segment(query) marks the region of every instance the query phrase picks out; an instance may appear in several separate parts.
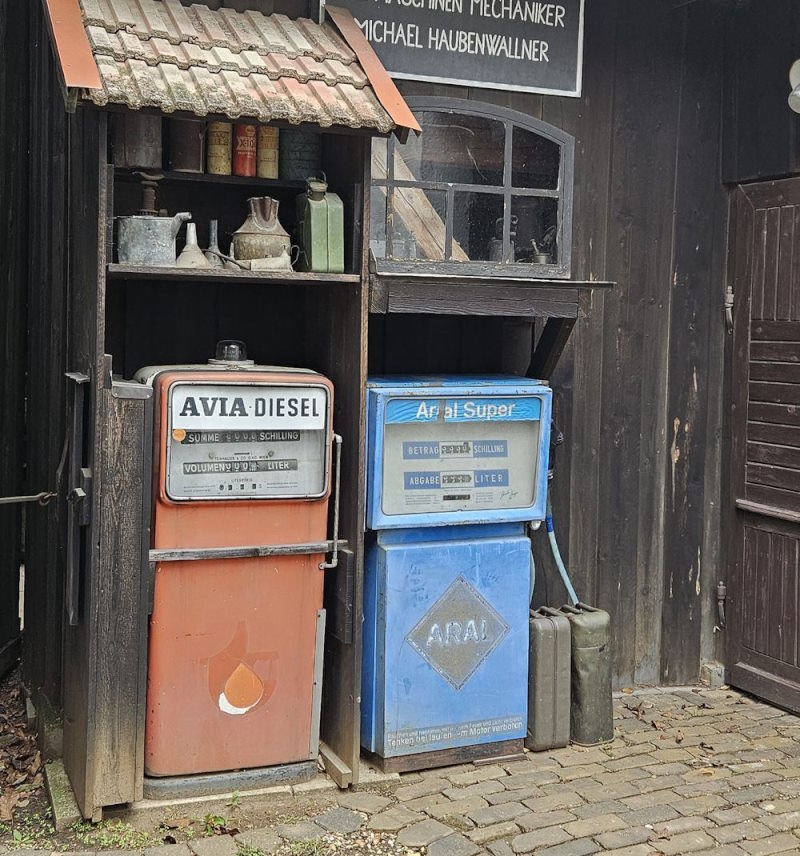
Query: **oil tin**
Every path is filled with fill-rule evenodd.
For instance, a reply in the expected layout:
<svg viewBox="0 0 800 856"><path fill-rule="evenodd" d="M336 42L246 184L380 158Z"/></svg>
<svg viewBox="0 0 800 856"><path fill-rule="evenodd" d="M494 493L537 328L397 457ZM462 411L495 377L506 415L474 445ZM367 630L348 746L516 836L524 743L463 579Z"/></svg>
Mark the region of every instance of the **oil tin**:
<svg viewBox="0 0 800 856"><path fill-rule="evenodd" d="M172 119L169 123L168 163L171 170L183 172L203 173L205 164L205 125L204 121Z"/></svg>
<svg viewBox="0 0 800 856"><path fill-rule="evenodd" d="M231 175L232 131L232 124L227 122L213 122L208 125L207 140L207 170L209 174L226 175Z"/></svg>
<svg viewBox="0 0 800 856"><path fill-rule="evenodd" d="M258 131L257 158L257 174L259 178L277 179L279 174L279 129L267 126L259 126Z"/></svg>
<svg viewBox="0 0 800 856"><path fill-rule="evenodd" d="M234 128L233 139L233 175L252 177L256 175L257 130L255 125L242 123L237 123Z"/></svg>
<svg viewBox="0 0 800 856"><path fill-rule="evenodd" d="M112 144L114 165L120 167L161 170L162 166L162 116L129 112L112 116Z"/></svg>

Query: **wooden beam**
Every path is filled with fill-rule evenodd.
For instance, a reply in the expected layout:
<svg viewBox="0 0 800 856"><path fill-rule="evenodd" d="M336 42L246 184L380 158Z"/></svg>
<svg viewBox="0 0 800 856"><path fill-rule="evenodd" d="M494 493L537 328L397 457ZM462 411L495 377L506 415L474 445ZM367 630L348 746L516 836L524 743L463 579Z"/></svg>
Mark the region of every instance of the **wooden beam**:
<svg viewBox="0 0 800 856"><path fill-rule="evenodd" d="M533 351L531 362L527 373L528 377L549 380L553 373L568 340L575 323L575 318L556 318L552 317L547 320L543 331Z"/></svg>

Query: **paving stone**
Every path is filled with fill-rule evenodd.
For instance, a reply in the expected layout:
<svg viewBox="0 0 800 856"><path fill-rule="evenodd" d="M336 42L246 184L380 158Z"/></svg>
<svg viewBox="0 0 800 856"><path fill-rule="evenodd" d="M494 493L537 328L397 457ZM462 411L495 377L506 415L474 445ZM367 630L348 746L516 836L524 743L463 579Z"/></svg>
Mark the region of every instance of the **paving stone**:
<svg viewBox="0 0 800 856"><path fill-rule="evenodd" d="M651 842L656 849L667 856L678 856L699 850L708 849L715 847L715 841L706 832L699 830L695 830L672 836L668 839L658 839Z"/></svg>
<svg viewBox="0 0 800 856"><path fill-rule="evenodd" d="M531 811L538 812L543 812L570 807L582 804L584 802L577 793L570 792L549 795L542 797L523 800L523 805L527 806Z"/></svg>
<svg viewBox="0 0 800 856"><path fill-rule="evenodd" d="M649 844L640 844L606 851L603 856L650 856L657 851Z"/></svg>
<svg viewBox="0 0 800 856"><path fill-rule="evenodd" d="M450 782L446 779L440 778L428 778L424 779L420 778L420 780L411 784L399 787L395 792L395 796L399 801L403 802L420 797L422 797L441 792L450 786Z"/></svg>
<svg viewBox="0 0 800 856"><path fill-rule="evenodd" d="M606 849L619 849L643 843L648 841L652 835L652 830L642 826L633 826L630 827L600 834L596 836L596 840Z"/></svg>
<svg viewBox="0 0 800 856"><path fill-rule="evenodd" d="M678 812L671 806L664 804L621 813L619 815L623 821L630 826L635 826L647 824L656 824L673 819L680 816Z"/></svg>
<svg viewBox="0 0 800 856"><path fill-rule="evenodd" d="M401 830L397 837L398 843L410 847L427 847L435 841L453 833L450 828L436 820L432 819L427 819L411 825Z"/></svg>
<svg viewBox="0 0 800 856"><path fill-rule="evenodd" d="M639 810L661 805L670 804L675 801L683 800L683 798L678 796L673 790L663 790L650 792L627 798L622 798L621 802L625 804L630 810Z"/></svg>
<svg viewBox="0 0 800 856"><path fill-rule="evenodd" d="M371 814L377 813L392 803L391 799L365 791L355 791L353 792L346 792L339 795L338 800L340 805L346 808Z"/></svg>
<svg viewBox="0 0 800 856"><path fill-rule="evenodd" d="M540 856L586 856L586 854L591 854L598 853L601 849L590 839L583 838L537 851Z"/></svg>
<svg viewBox="0 0 800 856"><path fill-rule="evenodd" d="M552 784L564 779L563 773L567 771L556 772L555 770L544 769L542 770L530 770L524 773L511 774L500 780L506 790L516 790L533 786ZM568 768L578 770L586 770L585 766L578 768Z"/></svg>
<svg viewBox="0 0 800 856"><path fill-rule="evenodd" d="M513 856L513 852L509 844L504 841L497 841L488 844L488 849L492 856Z"/></svg>
<svg viewBox="0 0 800 856"><path fill-rule="evenodd" d="M513 838L511 842L511 847L514 853L528 853L543 847L551 846L562 843L570 838L569 834L559 827L555 826L551 826L540 830L524 833Z"/></svg>
<svg viewBox="0 0 800 856"><path fill-rule="evenodd" d="M721 825L740 822L757 817L762 817L767 816L764 811L749 805L738 805L723 809L719 809L709 813L707 816L713 823Z"/></svg>
<svg viewBox="0 0 800 856"><path fill-rule="evenodd" d="M291 842L313 841L319 838L324 834L324 830L319 826L312 822L306 821L302 821L294 824L281 824L276 827L276 832L283 838ZM206 856L206 854L198 854L198 856Z"/></svg>
<svg viewBox="0 0 800 856"><path fill-rule="evenodd" d="M434 805L427 809L426 813L435 818L440 819L452 815L466 815L470 812L481 808L485 808L488 804L482 797L468 797L470 798L452 801L448 800L442 803Z"/></svg>
<svg viewBox="0 0 800 856"><path fill-rule="evenodd" d="M617 815L611 814L581 819L563 825L563 829L576 839L598 835L605 832L610 832L625 827L625 822L620 819Z"/></svg>
<svg viewBox="0 0 800 856"><path fill-rule="evenodd" d="M657 832L665 832L671 835L679 834L705 828L709 825L707 819L703 816L698 815L694 816L679 817L660 823L654 825Z"/></svg>
<svg viewBox="0 0 800 856"><path fill-rule="evenodd" d="M423 811L427 812L429 808L438 805L451 802L447 797L440 793L436 793L406 801L404 805L408 808L415 811Z"/></svg>
<svg viewBox="0 0 800 856"><path fill-rule="evenodd" d="M267 854L271 853L278 849L282 844L282 840L274 830L265 828L261 829L245 831L235 836L236 841L247 847L256 848ZM165 856L170 856L169 852L162 855Z"/></svg>
<svg viewBox="0 0 800 856"><path fill-rule="evenodd" d="M760 821L774 832L780 832L792 830L800 828L800 811L795 811L776 815L765 814L761 816Z"/></svg>
<svg viewBox="0 0 800 856"><path fill-rule="evenodd" d="M529 811L525 814L514 818L514 823L524 831L534 831L545 827L564 824L576 820L576 816L571 811L563 810L541 811Z"/></svg>
<svg viewBox="0 0 800 856"><path fill-rule="evenodd" d="M800 843L797 837L789 833L781 833L766 838L751 842L747 841L743 841L739 845L744 851L754 856L769 856L769 854L779 853L788 850L796 854L800 848Z"/></svg>
<svg viewBox="0 0 800 856"><path fill-rule="evenodd" d="M733 844L728 844L726 845L718 845L711 850L696 851L695 856L743 856L747 852L737 845Z"/></svg>
<svg viewBox="0 0 800 856"><path fill-rule="evenodd" d="M349 834L359 829L365 821L365 817L361 813L342 807L335 807L313 818L313 822L330 832L341 834Z"/></svg>
<svg viewBox="0 0 800 856"><path fill-rule="evenodd" d="M527 814L528 808L521 803L515 802L482 808L468 813L468 817L478 826L486 826L497 823L512 820L516 817L522 815Z"/></svg>
<svg viewBox="0 0 800 856"><path fill-rule="evenodd" d="M593 779L591 786L587 788L580 788L575 782L571 783L572 787L582 795L587 802L598 801L612 799L624 800L640 793L639 789L631 782L623 782L615 784L605 785L600 784Z"/></svg>
<svg viewBox="0 0 800 856"><path fill-rule="evenodd" d="M186 844L163 844L153 847L145 848L143 852L145 856L189 856L192 852ZM75 854L65 853L62 851L60 856L75 856ZM90 856L85 851L81 856ZM26 856L31 852L26 851Z"/></svg>
<svg viewBox="0 0 800 856"><path fill-rule="evenodd" d="M756 840L773 834L776 831L756 820L747 820L740 823L723 826L716 828L708 828L707 831L714 839L723 844L733 843L743 840Z"/></svg>
<svg viewBox="0 0 800 856"><path fill-rule="evenodd" d="M480 848L472 841L457 833L453 833L437 840L436 840L427 847L427 856L474 856L479 852Z"/></svg>
<svg viewBox="0 0 800 856"><path fill-rule="evenodd" d="M507 838L517 835L520 831L518 826L512 820L475 829L467 833L468 837L477 844L484 844L502 838Z"/></svg>
<svg viewBox="0 0 800 856"><path fill-rule="evenodd" d="M188 844L191 851L198 856L235 856L237 849L236 843L232 837L227 835L219 835L191 840Z"/></svg>
<svg viewBox="0 0 800 856"><path fill-rule="evenodd" d="M776 792L775 788L770 785L767 784L743 788L737 791L731 791L727 796L728 802L735 804L740 804L757 802L766 800L772 797Z"/></svg>
<svg viewBox="0 0 800 856"><path fill-rule="evenodd" d="M453 800L475 796L484 796L489 794L501 792L505 790L503 785L500 781L494 780L487 780L464 787L447 788L443 790L444 795Z"/></svg>
<svg viewBox="0 0 800 856"><path fill-rule="evenodd" d="M397 805L387 809L373 816L367 824L368 828L378 831L396 832L409 824L422 820L425 817L421 813L412 811L401 805Z"/></svg>
<svg viewBox="0 0 800 856"><path fill-rule="evenodd" d="M676 797L665 800L680 813L686 816L698 814L705 814L717 808L728 805L728 800L720 796L711 794L692 798L684 798Z"/></svg>
<svg viewBox="0 0 800 856"><path fill-rule="evenodd" d="M576 818L586 818L604 814L612 814L629 813L627 807L622 802L615 800L607 800L607 801L588 803L584 805L572 807L570 811L574 814Z"/></svg>
<svg viewBox="0 0 800 856"><path fill-rule="evenodd" d="M532 786L526 788L502 791L495 793L486 794L485 797L488 803L494 805L498 805L507 802L519 801L526 799L545 795L543 789L537 786Z"/></svg>
<svg viewBox="0 0 800 856"><path fill-rule="evenodd" d="M469 786L483 781L507 777L508 774L505 769L499 765L494 764L476 767L463 773L459 773L448 777L453 784L459 786Z"/></svg>

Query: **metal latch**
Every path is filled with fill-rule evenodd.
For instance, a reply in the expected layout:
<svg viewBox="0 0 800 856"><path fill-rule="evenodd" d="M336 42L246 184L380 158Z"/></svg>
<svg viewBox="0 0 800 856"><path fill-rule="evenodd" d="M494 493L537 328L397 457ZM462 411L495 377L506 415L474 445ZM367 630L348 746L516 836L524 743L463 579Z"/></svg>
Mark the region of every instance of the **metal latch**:
<svg viewBox="0 0 800 856"><path fill-rule="evenodd" d="M718 625L720 629L724 629L726 626L726 617L725 610L727 594L727 590L724 581L719 581L717 588Z"/></svg>
<svg viewBox="0 0 800 856"><path fill-rule="evenodd" d="M724 298L724 306L726 331L729 336L733 331L733 317L734 295L732 287L728 284Z"/></svg>

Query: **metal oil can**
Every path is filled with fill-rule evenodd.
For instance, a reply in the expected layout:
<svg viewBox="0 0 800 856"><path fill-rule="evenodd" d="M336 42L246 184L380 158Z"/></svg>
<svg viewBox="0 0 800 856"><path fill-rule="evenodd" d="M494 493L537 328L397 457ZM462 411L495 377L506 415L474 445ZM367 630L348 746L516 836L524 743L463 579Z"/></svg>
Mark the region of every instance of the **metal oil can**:
<svg viewBox="0 0 800 856"><path fill-rule="evenodd" d="M296 198L296 233L300 251L297 268L306 271L339 273L344 271L344 217L342 200L337 194L327 192L327 183L324 179L307 178L307 191Z"/></svg>

